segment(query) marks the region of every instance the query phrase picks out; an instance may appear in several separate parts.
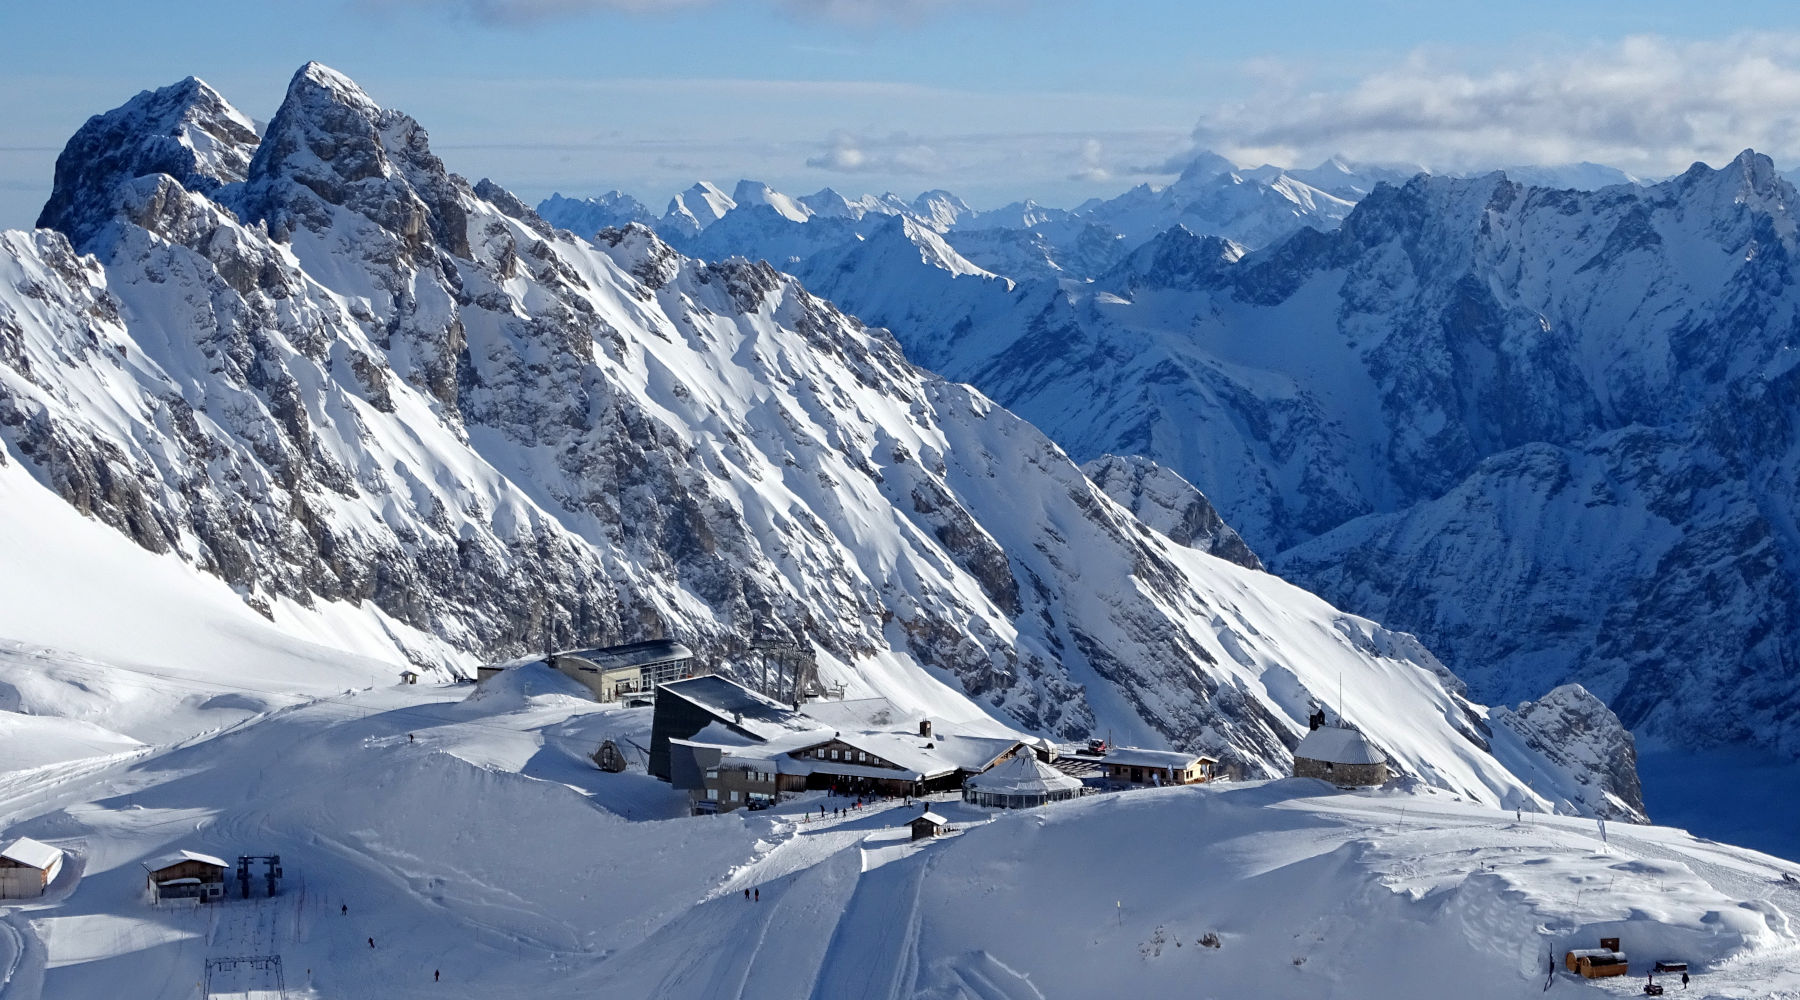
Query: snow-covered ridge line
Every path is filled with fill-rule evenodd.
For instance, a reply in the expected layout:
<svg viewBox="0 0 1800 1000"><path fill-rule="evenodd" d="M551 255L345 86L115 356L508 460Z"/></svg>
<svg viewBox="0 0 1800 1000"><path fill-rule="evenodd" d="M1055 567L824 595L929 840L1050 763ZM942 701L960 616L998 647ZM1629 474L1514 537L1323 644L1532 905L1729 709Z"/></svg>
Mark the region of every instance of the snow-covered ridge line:
<svg viewBox="0 0 1800 1000"><path fill-rule="evenodd" d="M746 638L771 628L816 650L826 679L927 712L998 712L1033 732L1071 738L1110 728L1122 741L1206 751L1253 775L1284 774L1311 700L1343 683L1343 713L1378 742L1408 779L1486 802L1568 811L1602 808L1561 771L1520 769L1533 755L1493 746L1485 716L1418 642L1342 612L1275 578L1210 556L1145 525L1034 428L971 389L919 371L884 332L869 329L766 264L687 259L642 225L606 231L597 244L554 229L491 181L472 184L445 169L416 121L378 105L343 76L313 63L298 72L260 142L211 120L243 117L192 86L153 93L90 122L71 145L163 143L170 121L238 143L142 174L134 157L70 158L61 180L107 196L74 205L66 229L7 234L0 246L0 439L37 481L150 550L217 575L274 617L287 605L375 608L416 660L444 648L493 660L544 647L673 636L728 667L747 664ZM215 174L218 162L245 163L242 178Z"/></svg>

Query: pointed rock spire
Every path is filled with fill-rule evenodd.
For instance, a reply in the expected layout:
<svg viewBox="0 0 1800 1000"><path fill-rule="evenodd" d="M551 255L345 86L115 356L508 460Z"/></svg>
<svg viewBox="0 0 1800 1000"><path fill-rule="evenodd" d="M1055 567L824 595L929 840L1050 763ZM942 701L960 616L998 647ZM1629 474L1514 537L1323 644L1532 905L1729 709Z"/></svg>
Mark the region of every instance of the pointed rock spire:
<svg viewBox="0 0 1800 1000"><path fill-rule="evenodd" d="M118 188L140 177L164 173L191 191L209 195L223 185L243 180L259 141L251 121L202 80L191 77L165 88L143 92L112 111L92 117L76 132L57 159L53 192L37 220L37 226L62 231L82 250L112 218Z"/></svg>

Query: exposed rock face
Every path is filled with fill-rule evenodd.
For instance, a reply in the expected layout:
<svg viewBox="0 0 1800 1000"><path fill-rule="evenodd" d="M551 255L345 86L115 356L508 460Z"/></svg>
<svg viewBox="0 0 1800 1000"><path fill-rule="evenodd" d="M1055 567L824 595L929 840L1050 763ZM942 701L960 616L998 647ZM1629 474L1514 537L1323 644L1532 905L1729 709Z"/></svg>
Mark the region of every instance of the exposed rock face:
<svg viewBox="0 0 1800 1000"><path fill-rule="evenodd" d="M1383 740L1402 772L1482 800L1575 808L1559 788L1533 792L1471 735L1479 715L1424 647L1265 575L1201 555L1144 526L1036 430L972 390L917 370L884 331L868 329L765 263L688 260L640 225L602 233L596 245L551 229L494 184L471 186L442 167L415 121L379 107L348 80L315 63L296 75L241 183L200 192L161 172L114 184L100 259L77 257L60 233L6 234L0 253L0 440L66 499L139 541L225 578L259 606L281 598L372 606L446 645L496 658L544 647L676 636L729 669L744 667L744 636L771 628L813 648L825 675L857 692L925 701L951 683L1032 729L1074 738L1104 728L1136 740L1202 748L1253 774L1284 774L1308 697L1342 677L1351 689L1346 714ZM1226 539L1171 483L1171 520Z"/></svg>
<svg viewBox="0 0 1800 1000"><path fill-rule="evenodd" d="M114 193L124 182L154 174L167 174L188 190L207 195L225 185L243 180L258 141L252 122L233 108L215 91L199 79L191 77L171 86L142 93L118 109L92 117L70 141L58 159L52 196L38 217L37 226L64 231L80 250L110 221Z"/></svg>
<svg viewBox="0 0 1800 1000"><path fill-rule="evenodd" d="M1108 495L1132 512L1141 522L1181 544L1251 569L1260 570L1264 567L1242 538L1224 522L1213 505L1203 494L1175 473L1141 457L1107 455L1082 465L1083 471Z"/></svg>
<svg viewBox="0 0 1800 1000"><path fill-rule="evenodd" d="M1639 822L1647 821L1636 765L1636 742L1612 711L1577 683L1556 688L1538 700L1521 703L1516 710L1496 709L1493 720L1521 738L1526 744L1585 787L1584 801L1595 815Z"/></svg>

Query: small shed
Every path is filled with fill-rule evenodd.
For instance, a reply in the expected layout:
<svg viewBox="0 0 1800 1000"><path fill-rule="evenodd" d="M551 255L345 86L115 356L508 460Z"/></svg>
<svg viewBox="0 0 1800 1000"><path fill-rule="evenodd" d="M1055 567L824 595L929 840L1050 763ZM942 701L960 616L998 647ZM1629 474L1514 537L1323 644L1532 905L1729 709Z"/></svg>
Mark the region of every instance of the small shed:
<svg viewBox="0 0 1800 1000"><path fill-rule="evenodd" d="M963 800L977 805L1004 808L1027 808L1077 797L1083 788L1081 780L1040 761L1032 751L1021 750L988 770L967 779L963 787Z"/></svg>
<svg viewBox="0 0 1800 1000"><path fill-rule="evenodd" d="M949 830L949 821L941 815L928 810L909 821L913 840L923 839L940 835Z"/></svg>
<svg viewBox="0 0 1800 1000"><path fill-rule="evenodd" d="M418 672L410 669L400 671L400 683L408 685L413 685L417 683L420 676Z"/></svg>
<svg viewBox="0 0 1800 1000"><path fill-rule="evenodd" d="M147 875L146 886L154 900L194 899L204 903L224 899L226 873L229 867L225 861L217 857L186 850L181 850L174 854L145 864Z"/></svg>
<svg viewBox="0 0 1800 1000"><path fill-rule="evenodd" d="M1600 948L1570 950L1565 956L1565 968L1588 979L1622 976L1628 974L1628 960L1620 945L1620 938L1602 938Z"/></svg>
<svg viewBox="0 0 1800 1000"><path fill-rule="evenodd" d="M1322 727L1308 733L1294 750L1294 776L1318 778L1340 786L1379 786L1389 779L1388 759L1361 733L1352 729L1333 727Z"/></svg>
<svg viewBox="0 0 1800 1000"><path fill-rule="evenodd" d="M28 898L42 895L60 871L64 861L64 852L58 848L27 838L19 838L0 851L0 898Z"/></svg>

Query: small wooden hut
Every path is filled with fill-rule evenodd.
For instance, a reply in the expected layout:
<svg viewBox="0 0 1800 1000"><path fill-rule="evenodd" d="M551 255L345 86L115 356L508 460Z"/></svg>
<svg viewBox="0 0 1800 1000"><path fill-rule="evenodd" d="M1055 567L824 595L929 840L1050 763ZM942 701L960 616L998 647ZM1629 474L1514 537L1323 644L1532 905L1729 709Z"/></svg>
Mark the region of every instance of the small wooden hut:
<svg viewBox="0 0 1800 1000"><path fill-rule="evenodd" d="M0 852L0 898L28 898L42 895L61 870L64 860L64 852L58 848L27 838L18 838Z"/></svg>
<svg viewBox="0 0 1800 1000"><path fill-rule="evenodd" d="M1565 954L1565 966L1568 970L1590 979L1628 975L1628 960L1620 945L1620 938L1602 938L1600 948L1571 950Z"/></svg>
<svg viewBox="0 0 1800 1000"><path fill-rule="evenodd" d="M949 821L941 815L928 810L911 820L908 824L911 828L913 840L923 839L938 836L949 830Z"/></svg>

